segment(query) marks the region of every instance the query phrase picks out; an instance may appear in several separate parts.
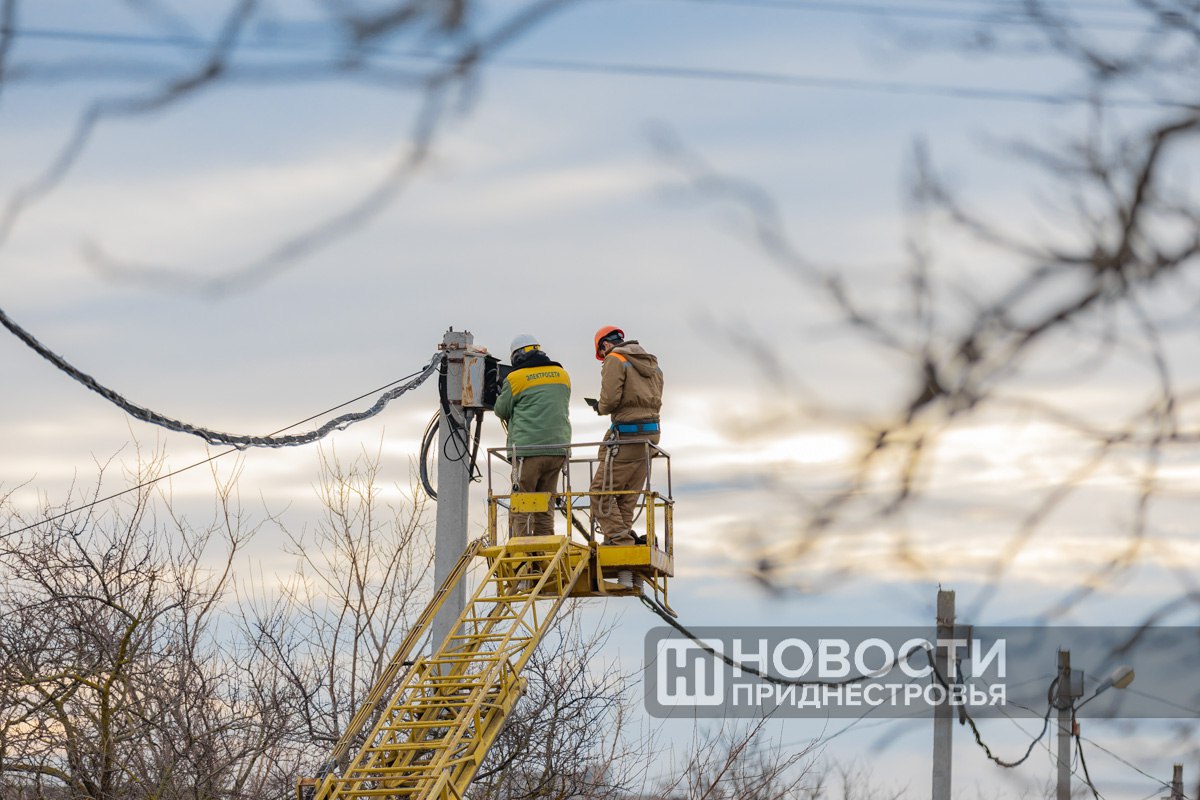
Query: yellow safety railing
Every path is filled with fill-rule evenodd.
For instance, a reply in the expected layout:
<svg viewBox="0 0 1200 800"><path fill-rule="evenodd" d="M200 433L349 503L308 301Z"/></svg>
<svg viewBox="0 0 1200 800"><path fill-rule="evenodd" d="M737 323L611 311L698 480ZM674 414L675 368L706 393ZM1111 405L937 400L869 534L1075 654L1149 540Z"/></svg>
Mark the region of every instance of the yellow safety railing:
<svg viewBox="0 0 1200 800"><path fill-rule="evenodd" d="M522 448L497 447L487 450L488 509L486 538L493 543L505 541L511 535L503 512L534 513L550 511L554 514L556 531L561 528L574 541L594 548L594 570L575 591L575 596L641 593L640 585L648 586L660 602L669 609L666 578L672 576L674 554L671 455L654 443L621 442L621 448L638 448L645 454L647 479L644 487L627 490L591 490L592 485L611 442L570 443ZM559 482L559 490L552 493L511 492L513 461L525 451L530 454L544 453L546 449L566 451L568 455ZM598 523L593 514L594 504L616 496L636 496L634 530L641 529L646 544L635 546L608 546L601 543ZM635 583L634 587L615 585L611 579L624 572L630 572Z"/></svg>
<svg viewBox="0 0 1200 800"><path fill-rule="evenodd" d="M611 443L601 442L546 445L522 448L497 447L487 450L488 506L488 538L494 543L502 540L499 512L503 510L522 511L544 511L546 504L569 520L571 528L568 533L581 535L585 541L597 541L598 526L591 513L591 499L624 495L638 495L637 511L643 522L647 537L653 532L669 537L672 531L664 518L666 508L673 506L670 454L651 442L622 442L622 448L637 448L645 452L648 480L643 488L619 491L591 491L591 485L603 458L602 451ZM549 449L566 451L569 455L560 480L559 492L551 493L512 493L498 487L511 485L512 462L524 450L537 454ZM668 542L658 542L660 548L666 550ZM595 454L582 454L592 450Z"/></svg>

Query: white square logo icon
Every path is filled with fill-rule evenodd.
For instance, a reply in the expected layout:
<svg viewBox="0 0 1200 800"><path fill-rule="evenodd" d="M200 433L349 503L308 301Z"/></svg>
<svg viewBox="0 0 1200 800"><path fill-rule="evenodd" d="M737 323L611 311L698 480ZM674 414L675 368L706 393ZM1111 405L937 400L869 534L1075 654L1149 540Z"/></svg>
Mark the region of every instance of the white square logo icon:
<svg viewBox="0 0 1200 800"><path fill-rule="evenodd" d="M656 700L660 706L719 706L725 703L725 694L723 662L694 641L677 639L663 639L658 642L655 675ZM718 640L702 639L703 644L718 652L722 652L722 642Z"/></svg>

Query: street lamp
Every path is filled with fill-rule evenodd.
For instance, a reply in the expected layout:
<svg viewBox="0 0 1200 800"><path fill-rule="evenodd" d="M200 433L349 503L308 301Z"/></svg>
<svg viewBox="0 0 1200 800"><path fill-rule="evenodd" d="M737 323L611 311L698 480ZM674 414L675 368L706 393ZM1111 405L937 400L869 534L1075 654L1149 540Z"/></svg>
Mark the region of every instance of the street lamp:
<svg viewBox="0 0 1200 800"><path fill-rule="evenodd" d="M1122 665L1115 668L1112 673L1099 684L1093 694L1082 702L1075 706L1076 711L1108 689L1112 688L1125 689L1132 683L1135 677L1135 672L1133 668L1127 665Z"/></svg>

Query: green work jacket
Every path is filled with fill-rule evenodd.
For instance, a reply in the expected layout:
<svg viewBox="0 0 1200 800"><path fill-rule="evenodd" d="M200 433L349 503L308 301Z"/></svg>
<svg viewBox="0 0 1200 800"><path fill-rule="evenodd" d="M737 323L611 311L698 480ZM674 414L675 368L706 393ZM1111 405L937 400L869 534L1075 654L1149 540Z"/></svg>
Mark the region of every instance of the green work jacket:
<svg viewBox="0 0 1200 800"><path fill-rule="evenodd" d="M571 427L569 419L570 378L562 366L538 352L534 354L506 377L494 410L497 416L508 423L508 446L518 448L512 455L518 456L567 454L565 447L538 447L542 445L563 445L571 441Z"/></svg>

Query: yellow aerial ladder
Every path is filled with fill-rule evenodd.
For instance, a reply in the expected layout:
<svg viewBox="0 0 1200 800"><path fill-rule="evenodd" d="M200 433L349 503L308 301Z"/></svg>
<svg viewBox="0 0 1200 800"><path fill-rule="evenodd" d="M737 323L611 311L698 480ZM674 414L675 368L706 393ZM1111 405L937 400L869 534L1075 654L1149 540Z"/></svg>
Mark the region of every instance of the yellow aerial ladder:
<svg viewBox="0 0 1200 800"><path fill-rule="evenodd" d="M650 478L645 489L627 492L577 492L572 489L571 474L587 471L589 487L599 458L574 456L578 448L598 449L599 443L572 445L561 493L497 494L491 481L495 463L509 464L506 448L488 450L488 520L486 536L471 543L411 629L350 724L318 777L299 780L299 800L347 800L351 798L406 798L448 800L462 797L526 684L520 673L567 598L652 595L667 609L667 578L673 575L672 500L669 455L651 443L645 446L651 474L665 474L666 494L656 491ZM647 543L633 546L597 546L595 523L589 510L593 500L622 494L637 495ZM422 643L429 639L434 617L476 558L484 559L487 570L448 636L421 656ZM502 508L522 512L556 510L567 517L567 535L511 537L504 541L498 536Z"/></svg>

